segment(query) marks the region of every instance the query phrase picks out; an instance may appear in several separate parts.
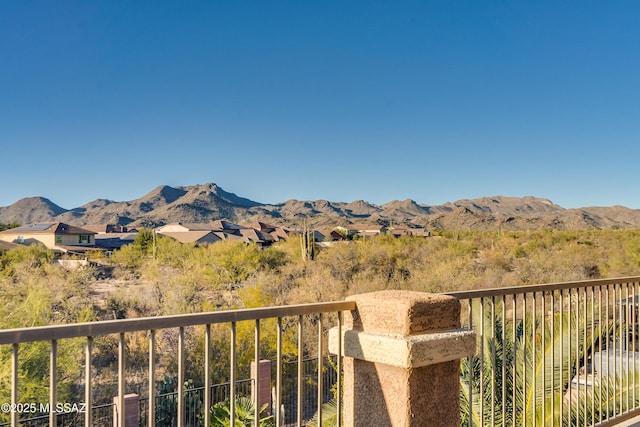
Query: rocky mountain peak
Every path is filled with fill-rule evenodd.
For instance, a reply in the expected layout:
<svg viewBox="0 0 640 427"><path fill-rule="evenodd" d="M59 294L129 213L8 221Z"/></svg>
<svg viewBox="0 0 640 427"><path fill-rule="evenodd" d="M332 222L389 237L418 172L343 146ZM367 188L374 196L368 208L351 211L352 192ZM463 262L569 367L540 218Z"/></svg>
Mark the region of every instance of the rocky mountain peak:
<svg viewBox="0 0 640 427"><path fill-rule="evenodd" d="M304 221L311 227L321 227L366 221L383 223L423 225L432 230L529 230L539 228L578 229L611 228L640 228L640 211L619 206L565 209L547 199L530 196L520 197L498 196L464 199L439 205L423 205L412 199L394 200L379 206L359 199L348 203L325 200L308 201L292 200L276 204L263 204L226 191L213 182L189 186L173 187L162 184L138 199L118 202L105 199L97 199L69 212L44 197L27 197L7 207L0 207L0 223L66 222L77 226L103 224L126 225L130 227L146 227L174 222L207 222L224 219L234 222L263 221L278 225L297 227Z"/></svg>

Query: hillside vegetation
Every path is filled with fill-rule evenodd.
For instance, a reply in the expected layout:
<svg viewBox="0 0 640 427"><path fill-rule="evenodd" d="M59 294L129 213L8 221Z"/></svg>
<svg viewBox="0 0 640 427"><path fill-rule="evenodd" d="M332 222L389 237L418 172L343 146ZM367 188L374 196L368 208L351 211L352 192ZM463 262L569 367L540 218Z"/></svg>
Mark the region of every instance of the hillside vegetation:
<svg viewBox="0 0 640 427"><path fill-rule="evenodd" d="M606 277L640 275L640 230L555 231L544 230L531 232L444 232L428 238L380 236L374 238L341 242L317 250L313 260L303 260L300 242L295 237L265 249L231 240L200 247L181 244L169 238L154 239L150 231L141 231L136 241L107 259L95 254L93 267L68 271L53 262L53 253L41 246L21 247L0 252L0 328L10 328L263 306L337 300L353 294L384 289L404 289L432 292L570 281ZM21 346L21 360L25 374L21 381L21 398L26 401L47 401L48 342ZM61 345L58 366L61 383L58 394L61 401L80 394L82 371L76 360L82 360L83 341L67 340ZM112 384L97 401L110 398L116 389L109 375L117 353L116 337L103 337L94 342L97 383ZM143 373L148 363L148 345L145 334L127 334L128 366ZM10 355L10 347L0 349L0 401L9 401ZM194 333L187 336L188 366L202 366L202 336ZM214 328L215 360L228 360L228 333ZM171 373L176 363L174 354L163 353L158 362L160 372ZM295 351L295 329L291 328L285 335L285 359ZM252 357L251 344L238 350L241 372ZM175 344L175 331L158 334L158 346ZM243 325L237 331L240 342L252 340L252 325ZM226 373L221 366L214 369L215 380L224 381ZM269 326L264 323L264 340L273 342ZM263 355L268 358L276 350L265 344ZM198 373L188 372L187 377L198 383ZM144 379L140 373L139 389L143 390ZM132 380L132 391L136 391L136 381Z"/></svg>
<svg viewBox="0 0 640 427"><path fill-rule="evenodd" d="M640 273L640 230L551 231L517 232L443 232L428 238L407 236L399 238L383 235L372 238L332 243L330 247L316 248L314 259L308 262L303 259L299 240L295 236L265 249L232 240L197 247L160 236L155 246L151 231L142 230L133 245L126 246L108 259L96 252L93 256L94 266L76 270L62 268L53 262L53 253L41 246L20 247L0 253L0 284L2 288L0 324L3 328L73 322L84 320L163 315L248 306L291 304L342 299L347 295L384 289L406 289L429 292L445 292L454 290L509 286L635 275Z"/></svg>

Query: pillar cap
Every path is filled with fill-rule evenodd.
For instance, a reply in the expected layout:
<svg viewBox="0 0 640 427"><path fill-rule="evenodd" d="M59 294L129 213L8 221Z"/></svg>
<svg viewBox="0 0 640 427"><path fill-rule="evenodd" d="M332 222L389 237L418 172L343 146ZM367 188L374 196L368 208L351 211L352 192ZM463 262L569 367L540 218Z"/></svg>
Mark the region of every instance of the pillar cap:
<svg viewBox="0 0 640 427"><path fill-rule="evenodd" d="M355 295L345 299L355 302L357 314L348 314L345 318L345 325L351 329L362 330L375 334L395 334L405 336L441 330L450 330L460 327L460 303L457 298L447 295L401 290L386 290Z"/></svg>
<svg viewBox="0 0 640 427"><path fill-rule="evenodd" d="M380 363L396 367L408 369L417 368L455 360L474 354L476 348L475 333L468 329L461 329L409 336L393 336L342 329L342 355L369 362ZM329 332L329 351L338 355L338 336L339 332L338 328L332 328Z"/></svg>

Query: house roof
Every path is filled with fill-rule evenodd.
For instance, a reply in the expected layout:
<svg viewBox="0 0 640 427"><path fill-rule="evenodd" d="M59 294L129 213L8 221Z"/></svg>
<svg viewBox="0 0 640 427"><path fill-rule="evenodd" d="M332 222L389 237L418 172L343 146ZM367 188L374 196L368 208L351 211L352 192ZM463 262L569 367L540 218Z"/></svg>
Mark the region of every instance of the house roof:
<svg viewBox="0 0 640 427"><path fill-rule="evenodd" d="M360 231L356 234L361 237L373 237L378 235L381 233L378 231Z"/></svg>
<svg viewBox="0 0 640 427"><path fill-rule="evenodd" d="M385 227L378 224L377 224L356 223L348 225L348 229L352 231L382 231Z"/></svg>
<svg viewBox="0 0 640 427"><path fill-rule="evenodd" d="M249 242L263 243L272 242L274 241L274 238L269 234L253 228L247 228L239 231L244 239Z"/></svg>
<svg viewBox="0 0 640 427"><path fill-rule="evenodd" d="M44 223L34 223L2 231L1 234L14 234L18 233L26 235L35 234L69 234L73 235L88 234L93 235L98 234L93 231L59 222L50 222Z"/></svg>
<svg viewBox="0 0 640 427"><path fill-rule="evenodd" d="M223 240L236 240L243 241L243 237L239 235L231 233L227 233L220 231L215 231L214 234L219 237Z"/></svg>
<svg viewBox="0 0 640 427"><path fill-rule="evenodd" d="M286 240L288 237L287 231L283 228L277 227L274 231L270 232L271 236L273 237L275 241Z"/></svg>
<svg viewBox="0 0 640 427"><path fill-rule="evenodd" d="M239 230L247 228L230 222L226 220L217 220L210 223L212 225L217 229L222 230Z"/></svg>
<svg viewBox="0 0 640 427"><path fill-rule="evenodd" d="M134 231L130 233L101 233L95 236L95 243L97 247L112 249L116 248L120 248L124 245L133 243L137 235Z"/></svg>
<svg viewBox="0 0 640 427"><path fill-rule="evenodd" d="M211 223L185 223L179 222L175 223L166 224L157 228L159 233L165 233L162 229L169 228L179 228L185 231L183 232L198 231L212 231Z"/></svg>
<svg viewBox="0 0 640 427"><path fill-rule="evenodd" d="M95 225L86 225L82 228L101 234L110 233L126 233L128 227L114 224L97 224Z"/></svg>
<svg viewBox="0 0 640 427"><path fill-rule="evenodd" d="M203 230L199 231L170 232L159 233L160 235L170 237L182 243L210 243L221 240L220 236L210 230Z"/></svg>
<svg viewBox="0 0 640 427"><path fill-rule="evenodd" d="M17 247L20 245L13 243L0 240L0 250L7 249L12 249Z"/></svg>
<svg viewBox="0 0 640 427"><path fill-rule="evenodd" d="M270 233L281 227L279 227L263 222L259 221L256 221L245 224L246 228L247 227Z"/></svg>
<svg viewBox="0 0 640 427"><path fill-rule="evenodd" d="M219 231L240 230L246 228L242 226L229 222L225 220L217 220L212 222L204 223L182 223L182 222L167 224L156 229L163 234L163 229L168 228L181 228L187 231Z"/></svg>

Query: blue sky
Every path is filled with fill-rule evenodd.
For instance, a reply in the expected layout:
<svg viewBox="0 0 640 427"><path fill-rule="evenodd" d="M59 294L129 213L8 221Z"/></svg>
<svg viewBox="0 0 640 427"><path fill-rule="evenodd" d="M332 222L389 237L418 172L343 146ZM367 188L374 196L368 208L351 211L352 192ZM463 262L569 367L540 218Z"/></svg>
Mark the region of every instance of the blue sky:
<svg viewBox="0 0 640 427"><path fill-rule="evenodd" d="M214 182L226 190L263 203L283 202L287 199L349 201L362 199L379 204L408 197L428 206L466 198L500 195L545 197L564 207L623 205L640 209L637 173L640 141L640 1L561 1L512 2L500 1L179 1L21 1L0 1L0 206L7 206L26 196L44 196L68 210L100 197L120 201L139 198L159 185L181 186Z"/></svg>

